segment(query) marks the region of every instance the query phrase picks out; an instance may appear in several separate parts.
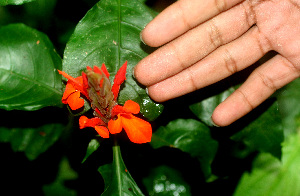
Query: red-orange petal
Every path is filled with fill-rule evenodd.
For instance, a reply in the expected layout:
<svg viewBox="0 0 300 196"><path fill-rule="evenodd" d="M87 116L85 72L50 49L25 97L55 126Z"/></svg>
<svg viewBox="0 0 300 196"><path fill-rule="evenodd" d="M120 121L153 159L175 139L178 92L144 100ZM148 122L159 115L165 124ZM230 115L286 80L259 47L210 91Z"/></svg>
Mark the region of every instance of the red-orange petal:
<svg viewBox="0 0 300 196"><path fill-rule="evenodd" d="M90 119L85 116L81 116L79 119L79 125L80 129L82 129L88 127L94 127L96 126L105 125L105 124L100 118L96 117Z"/></svg>
<svg viewBox="0 0 300 196"><path fill-rule="evenodd" d="M70 95L75 92L76 92L76 89L74 88L72 83L68 82L65 89L62 99L62 103L67 104L67 100Z"/></svg>
<svg viewBox="0 0 300 196"><path fill-rule="evenodd" d="M126 74L127 64L127 60L118 71L116 75L115 76L113 85L111 91L112 91L114 95L114 99L116 100L118 96L120 88L120 86L126 79Z"/></svg>
<svg viewBox="0 0 300 196"><path fill-rule="evenodd" d="M125 113L125 111L123 107L124 106L116 105L115 105L112 110L111 113L112 117L116 116L121 113Z"/></svg>
<svg viewBox="0 0 300 196"><path fill-rule="evenodd" d="M138 114L140 112L140 108L139 104L131 100L127 100L124 105L123 108L125 112L129 113Z"/></svg>
<svg viewBox="0 0 300 196"><path fill-rule="evenodd" d="M103 62L101 69L106 76L108 79L110 75L104 63Z"/></svg>
<svg viewBox="0 0 300 196"><path fill-rule="evenodd" d="M130 140L131 141L135 143L146 143L151 141L152 133L152 128L150 123L134 116L130 114L130 118L128 118L122 117L122 125L128 136Z"/></svg>
<svg viewBox="0 0 300 196"><path fill-rule="evenodd" d="M93 70L94 72L99 74L102 75L102 71L98 66L94 65Z"/></svg>
<svg viewBox="0 0 300 196"><path fill-rule="evenodd" d="M115 120L110 120L108 123L108 128L110 133L112 134L116 134L121 132L122 130L122 121L120 115L117 116L119 117Z"/></svg>
<svg viewBox="0 0 300 196"><path fill-rule="evenodd" d="M83 84L83 80L82 76L76 77L78 78L73 78L73 77L68 75L68 74L63 71L58 70L58 72L66 78L68 79L68 83L71 83L75 89L76 89L82 92L82 94L83 92L86 97L88 95L86 94L85 91Z"/></svg>
<svg viewBox="0 0 300 196"><path fill-rule="evenodd" d="M82 73L83 85L84 89L88 89L89 88L87 74L83 72Z"/></svg>
<svg viewBox="0 0 300 196"><path fill-rule="evenodd" d="M77 91L73 93L67 98L67 102L70 107L72 110L76 110L84 106L84 101L81 97L80 99L80 91Z"/></svg>
<svg viewBox="0 0 300 196"><path fill-rule="evenodd" d="M95 126L95 129L100 136L104 138L109 138L109 132L107 128L103 126Z"/></svg>

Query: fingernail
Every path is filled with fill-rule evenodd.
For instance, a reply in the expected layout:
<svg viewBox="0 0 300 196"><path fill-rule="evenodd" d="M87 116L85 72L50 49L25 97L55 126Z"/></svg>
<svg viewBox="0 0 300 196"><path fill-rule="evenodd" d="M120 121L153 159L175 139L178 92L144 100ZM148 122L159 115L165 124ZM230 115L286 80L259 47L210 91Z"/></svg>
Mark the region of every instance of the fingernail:
<svg viewBox="0 0 300 196"><path fill-rule="evenodd" d="M219 125L215 124L213 120L212 121L212 116L210 119L212 125L216 127L221 127Z"/></svg>
<svg viewBox="0 0 300 196"><path fill-rule="evenodd" d="M142 37L143 29L140 33L140 39L143 44L147 45L144 41Z"/></svg>
<svg viewBox="0 0 300 196"><path fill-rule="evenodd" d="M148 88L145 88L146 94L149 95L149 91Z"/></svg>
<svg viewBox="0 0 300 196"><path fill-rule="evenodd" d="M136 79L135 75L135 71L133 70L135 70L135 66L134 66L131 71L132 71L131 74L132 72L132 76L135 80Z"/></svg>

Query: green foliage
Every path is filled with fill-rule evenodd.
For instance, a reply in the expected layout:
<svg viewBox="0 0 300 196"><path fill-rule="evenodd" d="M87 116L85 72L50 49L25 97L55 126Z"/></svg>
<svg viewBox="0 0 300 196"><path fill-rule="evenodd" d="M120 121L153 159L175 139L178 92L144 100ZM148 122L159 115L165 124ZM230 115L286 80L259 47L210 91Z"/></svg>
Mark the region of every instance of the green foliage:
<svg viewBox="0 0 300 196"><path fill-rule="evenodd" d="M222 128L213 126L211 118L214 108L231 94L243 79L232 83L227 80L180 99L162 104L156 103L149 98L144 88L132 76L132 68L153 50L143 44L139 37L140 32L148 22L157 14L149 5L156 5L150 0L81 0L73 4L69 1L43 0L30 1L0 0L0 5L19 5L0 7L0 137L0 147L11 148L11 152L3 153L2 160L10 164L0 165L1 171L15 171L15 173L2 175L5 182L11 180L13 188L22 186L22 181L32 176L36 178L35 183L27 183L19 190L23 194L40 191L37 195L113 195L200 195L207 191L210 195L299 195L300 145L299 141L300 119L300 80L298 79L288 85L252 112L228 127ZM126 82L122 85L118 102L122 104L129 99L140 103L142 116L153 123L153 135L151 143L142 145L130 144L124 131L118 135L119 145L115 144L109 139L99 139L93 129L78 130L78 117L68 116L66 108L62 109L61 99L65 82L56 70L60 69L77 78L87 66L106 64L112 80L120 67L127 59L128 63ZM56 49L63 55L63 66ZM13 154L14 161L9 162L12 152L19 152ZM76 113L81 115L90 107L85 109ZM36 166L42 167L36 171Z"/></svg>
<svg viewBox="0 0 300 196"><path fill-rule="evenodd" d="M63 124L47 124L39 127L21 128L12 128L0 127L0 142L10 142L13 150L16 152L21 151L25 152L26 156L31 160L37 158L40 154L44 152L58 139L61 134L63 130Z"/></svg>
<svg viewBox="0 0 300 196"><path fill-rule="evenodd" d="M58 175L54 182L50 184L43 186L43 191L45 196L54 196L52 195L61 196L75 196L77 195L76 191L68 188L64 186L64 183L68 180L73 180L77 178L78 178L78 174L72 169L68 160L64 157L61 161L59 167Z"/></svg>
<svg viewBox="0 0 300 196"><path fill-rule="evenodd" d="M200 162L202 170L207 178L211 173L210 165L216 153L218 146L218 142L211 138L209 128L200 122L192 119L179 119L169 123L166 127L160 127L154 134L152 139L151 144L154 148L159 148L165 146L176 148L188 153L193 157L196 157Z"/></svg>
<svg viewBox="0 0 300 196"><path fill-rule="evenodd" d="M279 159L281 158L281 144L284 140L283 133L283 128L280 116L278 109L278 103L274 102L268 109L268 110L260 115L247 126L236 134L232 136L232 139L236 141L241 141L245 143L249 148L253 150L257 150L263 152L268 152Z"/></svg>
<svg viewBox="0 0 300 196"><path fill-rule="evenodd" d="M109 184L106 184L106 188L102 195L103 196L108 195L106 196L117 195L143 195L143 194L131 176L125 165L121 155L120 146L116 145L114 146L113 147L113 155L114 153L112 166L110 168L106 166L105 168L101 167L100 166L99 170L101 174L103 169L111 169L110 175L102 175L105 177L110 179L103 179ZM102 172L106 172L105 170Z"/></svg>
<svg viewBox="0 0 300 196"><path fill-rule="evenodd" d="M170 167L163 165L152 169L149 176L144 179L144 183L150 196L156 195L160 196L179 195L183 196L187 196L191 195L190 186L186 183L181 174L181 173L174 169Z"/></svg>
<svg viewBox="0 0 300 196"><path fill-rule="evenodd" d="M0 0L0 6L11 5L19 5L30 2L34 1L36 0Z"/></svg>
<svg viewBox="0 0 300 196"><path fill-rule="evenodd" d="M30 111L39 109L48 106L60 106L62 93L61 76L58 74L57 69L61 69L61 59L57 54L52 44L46 35L22 24L13 24L0 28L0 82L0 90L1 94L0 101L0 108L8 110L18 109L19 110L26 110Z"/></svg>
<svg viewBox="0 0 300 196"><path fill-rule="evenodd" d="M136 101L141 107L141 112L148 120L153 120L161 114L163 106L152 101L146 93L144 89L138 84L132 76L132 68L144 57L148 54L145 47L141 42L139 36L140 32L144 27L152 18L146 6L138 1L133 1L129 0L121 1L102 0L91 9L87 13L77 26L67 45L64 53L63 70L73 77L79 76L86 67L96 65L101 66L104 62L111 74L111 82L118 69L122 66L125 61L128 61L128 65L125 85L121 91L118 101L124 104L126 100L130 99Z"/></svg>
<svg viewBox="0 0 300 196"><path fill-rule="evenodd" d="M193 104L189 106L189 107L194 114L202 121L209 126L214 126L212 123L211 117L214 110L214 108L227 98L235 89L236 88L232 87L224 91L217 95L209 97L199 102Z"/></svg>
<svg viewBox="0 0 300 196"><path fill-rule="evenodd" d="M245 173L242 177L240 182L234 195L237 196L262 196L266 195L271 196L275 196L279 195L286 196L296 196L300 195L300 177L299 173L300 169L300 135L299 133L289 137L283 144L283 148L282 161L279 160L270 155L271 154L262 153L257 157L253 163L253 167L251 173Z"/></svg>

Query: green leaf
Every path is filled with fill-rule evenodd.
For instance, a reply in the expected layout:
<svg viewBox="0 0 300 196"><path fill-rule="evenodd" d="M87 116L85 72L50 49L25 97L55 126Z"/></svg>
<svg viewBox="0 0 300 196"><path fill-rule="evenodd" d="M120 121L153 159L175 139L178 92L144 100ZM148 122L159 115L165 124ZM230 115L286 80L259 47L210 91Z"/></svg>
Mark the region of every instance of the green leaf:
<svg viewBox="0 0 300 196"><path fill-rule="evenodd" d="M146 93L144 88L140 86L132 76L132 68L143 58L149 54L145 51L146 46L140 41L139 34L147 23L153 18L149 10L144 4L137 0L101 0L91 9L87 13L84 18L80 21L68 43L64 55L63 65L63 70L73 77L79 76L86 67L96 65L100 66L105 63L111 75L111 81L118 70L127 59L128 65L125 85L122 86L118 101L120 104L124 104L126 100L130 99L139 103L141 107L141 112L148 120L153 120L161 114L163 106L152 101Z"/></svg>
<svg viewBox="0 0 300 196"><path fill-rule="evenodd" d="M264 195L273 196L300 196L300 177L299 173L300 169L300 134L296 135L293 135L286 141L283 144L282 162L275 158L269 154L265 153L261 153L255 161L254 160L253 167L251 173L246 172L242 177L234 195L237 196L266 196Z"/></svg>
<svg viewBox="0 0 300 196"><path fill-rule="evenodd" d="M57 141L61 134L64 129L64 125L57 123L47 124L38 127L18 128L20 127L10 128L4 127L0 127L0 142L10 142L12 147L13 151L18 152L18 151L25 152L25 154L30 161L38 157L42 153L44 152Z"/></svg>
<svg viewBox="0 0 300 196"><path fill-rule="evenodd" d="M258 150L262 152L268 152L279 159L281 158L281 144L284 139L283 132L283 128L280 114L278 110L278 103L274 102L271 106L253 121L247 126L239 132L230 138L236 141L241 141L253 150Z"/></svg>
<svg viewBox="0 0 300 196"><path fill-rule="evenodd" d="M68 160L66 157L64 157L61 162L59 166L58 176L57 177L53 183L46 185L43 186L43 191L45 196L54 196L52 195L61 196L76 196L77 194L75 190L70 189L65 186L65 181L72 180L74 180L78 178L78 174L72 169Z"/></svg>
<svg viewBox="0 0 300 196"><path fill-rule="evenodd" d="M155 149L160 147L167 146L180 149L182 151L188 153L193 157L196 157L200 161L202 170L205 175L205 177L209 177L211 173L210 165L214 158L217 151L218 146L218 142L211 138L210 130L207 126L196 120L190 119L177 119L179 120L172 121L165 127L160 127L153 135L152 139L151 144Z"/></svg>
<svg viewBox="0 0 300 196"><path fill-rule="evenodd" d="M13 24L0 28L0 109L11 110L15 109L22 110L26 110L30 111L39 109L48 106L62 106L61 99L62 95L61 76L58 74L57 69L61 69L61 59L56 52L52 44L46 35L22 24Z"/></svg>
<svg viewBox="0 0 300 196"><path fill-rule="evenodd" d="M143 195L143 194L131 176L124 163L122 157L121 153L120 148L118 145L114 145L116 146L113 146L113 160L112 167L108 166L107 167L103 167L103 166L99 168L100 173L104 173L107 174L103 176L104 180L106 184L105 185L107 188L102 195L103 196L120 195L118 196L125 195L130 195L134 196ZM106 170L112 168L111 172L112 173L105 171ZM111 175L110 179L107 179L109 173L112 174ZM109 184L106 182L110 182Z"/></svg>
<svg viewBox="0 0 300 196"><path fill-rule="evenodd" d="M92 139L88 145L86 154L82 162L83 164L87 158L94 152L99 148L100 144L100 142L96 139Z"/></svg>
<svg viewBox="0 0 300 196"><path fill-rule="evenodd" d="M164 165L152 169L150 172L150 175L143 179L143 181L150 196L155 196L153 195L161 196L178 195L183 196L187 196L192 195L190 191L190 186L184 180L180 172L170 167Z"/></svg>
<svg viewBox="0 0 300 196"><path fill-rule="evenodd" d="M113 165L111 162L110 164L106 164L99 167L98 170L98 171L101 175L104 181L104 186L105 184L104 190L106 190L109 186L111 182L112 174L112 166L113 168L112 164Z"/></svg>
<svg viewBox="0 0 300 196"><path fill-rule="evenodd" d="M299 118L300 114L300 106L299 102L300 98L300 90L299 92L300 86L300 78L296 79L296 80L289 84L281 90L278 96L279 110L282 116L282 118L284 129L285 136L287 137L291 134L292 134L296 133L297 129L297 118Z"/></svg>
<svg viewBox="0 0 300 196"><path fill-rule="evenodd" d="M219 94L205 99L197 103L190 105L190 110L203 122L209 126L213 126L211 118L213 112L216 107L227 98L230 94L234 92L235 88L233 87L230 88Z"/></svg>
<svg viewBox="0 0 300 196"><path fill-rule="evenodd" d="M19 5L30 2L34 1L36 0L0 0L0 6L11 5Z"/></svg>

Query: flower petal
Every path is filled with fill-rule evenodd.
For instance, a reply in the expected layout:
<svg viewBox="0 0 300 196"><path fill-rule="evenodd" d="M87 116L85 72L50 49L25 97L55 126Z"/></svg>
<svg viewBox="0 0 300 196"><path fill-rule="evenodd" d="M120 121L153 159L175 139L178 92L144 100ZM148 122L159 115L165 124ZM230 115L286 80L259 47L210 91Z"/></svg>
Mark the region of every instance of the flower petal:
<svg viewBox="0 0 300 196"><path fill-rule="evenodd" d="M111 113L112 117L116 116L121 113L125 113L125 111L123 107L124 106L116 105L115 105L112 110Z"/></svg>
<svg viewBox="0 0 300 196"><path fill-rule="evenodd" d="M119 114L118 117L116 120L110 120L108 123L108 128L110 133L112 134L116 134L121 132L122 130L122 122L121 117Z"/></svg>
<svg viewBox="0 0 300 196"><path fill-rule="evenodd" d="M114 100L116 100L118 96L120 88L120 86L126 79L126 74L127 64L127 60L118 71L116 75L115 74L114 83L111 90L113 92L114 96Z"/></svg>
<svg viewBox="0 0 300 196"><path fill-rule="evenodd" d="M80 129L82 129L88 127L94 127L96 126L105 125L105 124L101 119L97 117L93 118L90 119L85 116L81 116L79 119L79 123Z"/></svg>
<svg viewBox="0 0 300 196"><path fill-rule="evenodd" d="M124 105L123 108L125 112L129 113L138 114L140 112L140 108L139 104L131 100L127 100Z"/></svg>
<svg viewBox="0 0 300 196"><path fill-rule="evenodd" d="M76 91L70 95L67 99L67 102L70 107L72 110L76 110L84 106L84 100L80 98L80 91Z"/></svg>
<svg viewBox="0 0 300 196"><path fill-rule="evenodd" d="M68 82L65 89L62 99L62 103L67 104L67 100L70 95L75 92L76 92L76 90L73 85L73 84Z"/></svg>
<svg viewBox="0 0 300 196"><path fill-rule="evenodd" d="M149 142L151 141L152 133L152 128L150 123L134 116L130 114L130 118L122 117L122 125L128 136L131 141L135 143L144 143Z"/></svg>
<svg viewBox="0 0 300 196"><path fill-rule="evenodd" d="M109 132L107 128L103 126L95 126L95 129L100 136L104 138L109 138Z"/></svg>
<svg viewBox="0 0 300 196"><path fill-rule="evenodd" d="M110 75L104 63L103 62L101 69L106 76L108 79Z"/></svg>

